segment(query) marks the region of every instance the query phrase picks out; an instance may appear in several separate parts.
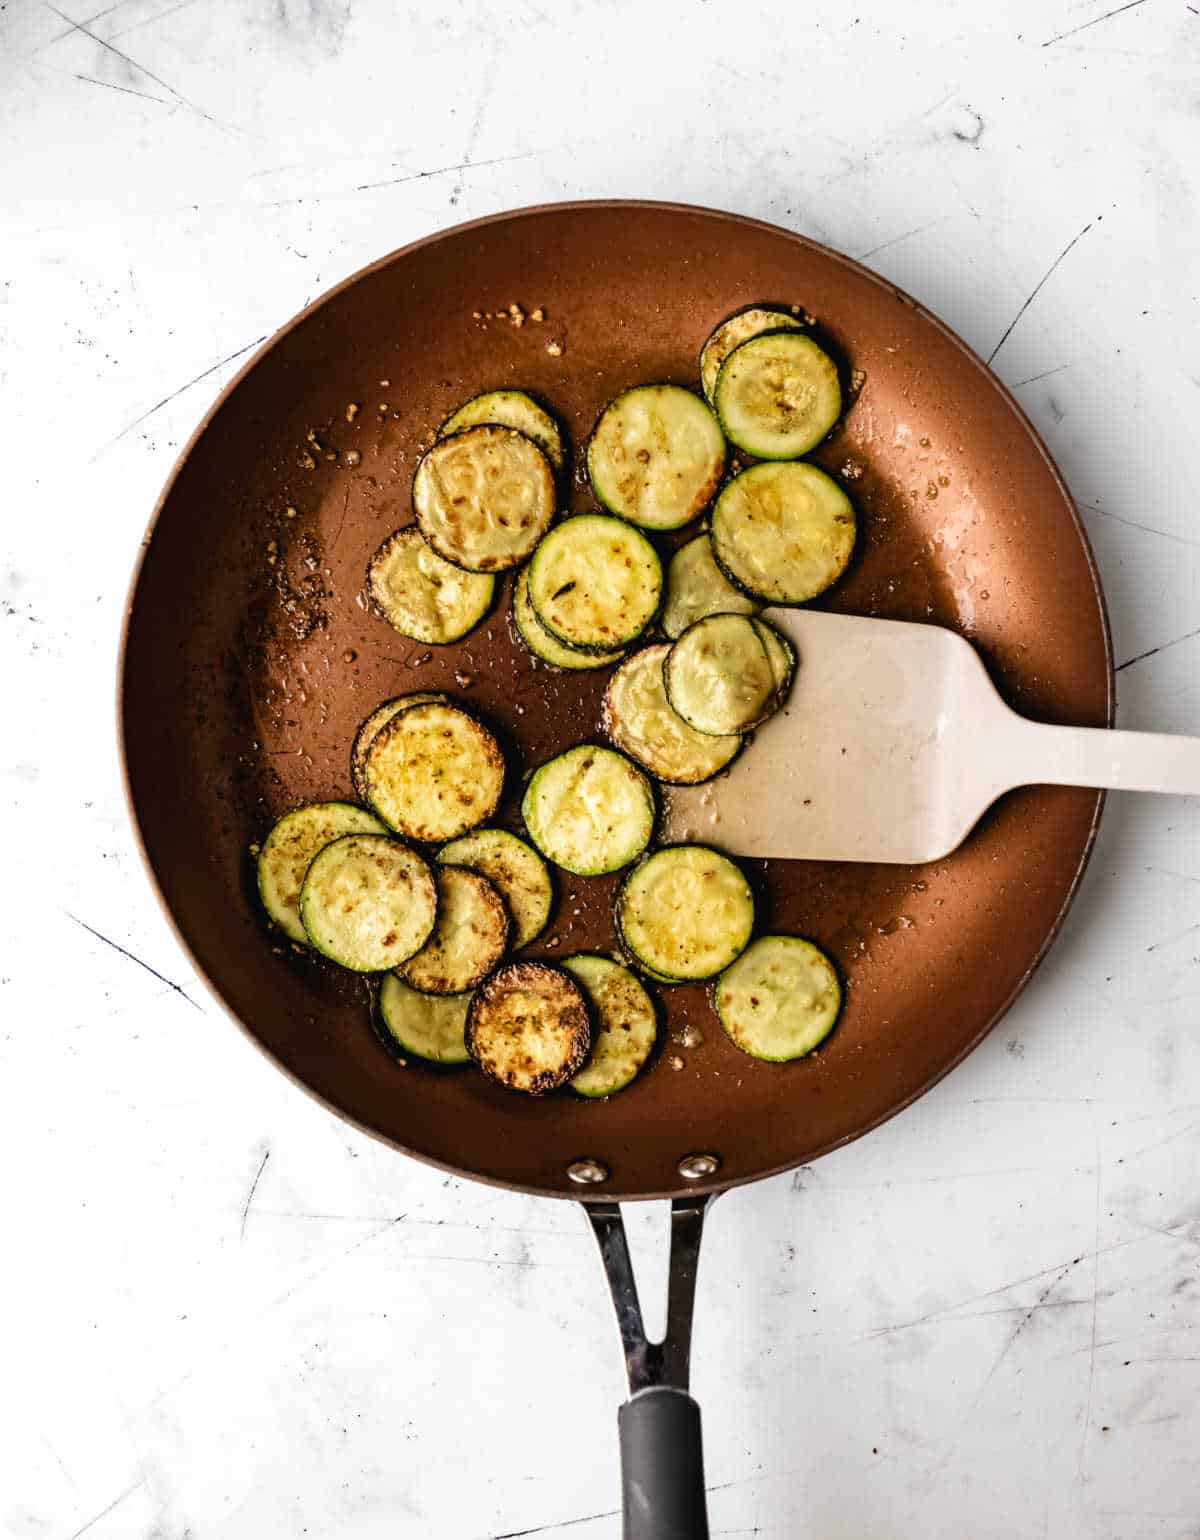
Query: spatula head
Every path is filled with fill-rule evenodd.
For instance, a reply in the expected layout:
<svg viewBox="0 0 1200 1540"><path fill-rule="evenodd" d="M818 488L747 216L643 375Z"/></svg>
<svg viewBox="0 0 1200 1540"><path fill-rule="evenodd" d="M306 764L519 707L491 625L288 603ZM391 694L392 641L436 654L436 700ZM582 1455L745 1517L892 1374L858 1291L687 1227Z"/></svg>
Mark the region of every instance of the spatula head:
<svg viewBox="0 0 1200 1540"><path fill-rule="evenodd" d="M669 838L704 840L743 856L916 864L939 858L957 846L1001 788L989 768L990 748L1016 719L998 697L977 654L965 639L940 627L800 610L774 609L764 616L794 642L798 656L796 676L786 705L760 730L727 772L708 784L669 791L665 829Z"/></svg>

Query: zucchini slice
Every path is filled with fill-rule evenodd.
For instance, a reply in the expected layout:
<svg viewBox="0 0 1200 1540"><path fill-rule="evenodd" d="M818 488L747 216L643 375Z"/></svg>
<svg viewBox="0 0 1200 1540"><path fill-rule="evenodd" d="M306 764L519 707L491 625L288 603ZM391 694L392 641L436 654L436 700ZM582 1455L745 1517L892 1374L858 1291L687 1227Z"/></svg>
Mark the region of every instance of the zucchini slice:
<svg viewBox="0 0 1200 1540"><path fill-rule="evenodd" d="M751 617L733 614L718 614L696 621L670 647L663 666L666 695L675 711L699 733L726 735L746 731L766 718L775 705L776 680L764 641Z"/></svg>
<svg viewBox="0 0 1200 1540"><path fill-rule="evenodd" d="M754 1058L782 1062L802 1057L817 1047L833 1029L842 1007L842 988L831 960L814 944L798 937L774 935L757 939L713 984L714 1003L721 1025L737 1047Z"/></svg>
<svg viewBox="0 0 1200 1540"><path fill-rule="evenodd" d="M519 837L505 830L490 828L475 830L442 847L436 858L439 864L467 868L483 874L497 889L513 921L512 947L516 949L526 945L541 933L548 921L553 901L553 889L549 870L539 854Z"/></svg>
<svg viewBox="0 0 1200 1540"><path fill-rule="evenodd" d="M774 681L774 701L772 711L782 705L793 680L796 663L796 654L792 642L768 623L756 617L751 621L763 642Z"/></svg>
<svg viewBox="0 0 1200 1540"><path fill-rule="evenodd" d="M618 870L639 856L650 840L657 811L653 789L645 775L623 755L611 749L585 744L571 749L544 764L532 776L521 804L524 822L534 844L551 862L577 875L598 875Z"/></svg>
<svg viewBox="0 0 1200 1540"><path fill-rule="evenodd" d="M669 638L677 638L692 623L710 614L722 613L757 614L762 606L732 585L718 567L712 553L711 543L706 532L696 537L678 549L672 557L667 570L666 593L661 619L662 629Z"/></svg>
<svg viewBox="0 0 1200 1540"><path fill-rule="evenodd" d="M662 591L662 567L656 551L642 532L622 519L600 514L582 514L564 520L541 540L528 567L527 596L535 618L555 641L582 651L609 653L633 643L657 613Z"/></svg>
<svg viewBox="0 0 1200 1540"><path fill-rule="evenodd" d="M732 860L705 846L685 844L665 847L643 860L627 877L617 902L617 921L622 940L635 961L649 971L677 981L706 979L728 967L747 945L754 926L754 900L748 881Z"/></svg>
<svg viewBox="0 0 1200 1540"><path fill-rule="evenodd" d="M438 903L432 871L416 852L385 834L348 834L331 842L312 860L301 889L299 905L301 918L310 941L319 952L354 972L375 972L396 967L423 947L434 927Z"/></svg>
<svg viewBox="0 0 1200 1540"><path fill-rule="evenodd" d="M719 370L730 353L752 337L763 333L784 330L803 330L803 324L799 318L788 311L770 307L751 307L736 313L720 324L707 339L700 354L700 368L702 388L707 399L712 403Z"/></svg>
<svg viewBox="0 0 1200 1540"><path fill-rule="evenodd" d="M707 404L690 391L674 385L659 384L637 387L617 396L605 409L594 428L587 450L588 470L595 496L607 510L646 528L661 530L678 528L697 516L714 496L725 466L726 446L720 425Z"/></svg>
<svg viewBox="0 0 1200 1540"><path fill-rule="evenodd" d="M438 432L439 440L466 428L486 424L498 425L516 429L540 448L556 471L561 472L565 462L564 442L559 426L548 412L524 391L501 389L480 394L467 401L445 420Z"/></svg>
<svg viewBox="0 0 1200 1540"><path fill-rule="evenodd" d="M466 1044L471 1057L487 1077L510 1089L534 1095L543 1094L565 1084L584 1064L591 1046L592 1026L585 995L577 982L560 968L544 963L516 962L497 970L472 996L467 1015Z"/></svg>
<svg viewBox="0 0 1200 1540"><path fill-rule="evenodd" d="M433 930L423 948L395 970L413 989L433 995L452 995L469 991L497 966L505 954L511 926L508 913L499 892L485 876L461 866L442 866L435 874L437 889L437 916Z"/></svg>
<svg viewBox="0 0 1200 1540"><path fill-rule="evenodd" d="M420 530L433 549L448 562L472 572L493 572L517 565L531 553L553 518L555 503L554 472L544 453L530 439L510 428L484 423L440 440L422 457L413 480L413 504Z"/></svg>
<svg viewBox="0 0 1200 1540"><path fill-rule="evenodd" d="M366 754L377 732L400 711L409 706L428 702L445 700L446 696L439 692L415 692L393 698L383 703L370 713L357 730L351 750L351 778L356 794L364 803L369 801L365 775L365 764Z"/></svg>
<svg viewBox="0 0 1200 1540"><path fill-rule="evenodd" d="M582 1096L593 1098L608 1096L626 1087L636 1076L653 1050L657 1035L657 1018L654 1003L632 971L602 955L579 954L563 959L562 966L577 980L589 1000L596 1026L589 1062L569 1081L572 1089Z"/></svg>
<svg viewBox="0 0 1200 1540"><path fill-rule="evenodd" d="M491 604L496 580L489 574L469 573L443 559L427 543L417 527L409 526L387 537L370 561L367 576L368 592L377 611L402 635L427 643L446 644L461 638L481 620Z"/></svg>
<svg viewBox="0 0 1200 1540"><path fill-rule="evenodd" d="M713 509L710 536L715 559L730 580L747 592L774 604L802 604L822 594L842 576L852 556L856 538L855 507L840 486L822 470L805 462L754 465L728 482Z"/></svg>
<svg viewBox="0 0 1200 1540"><path fill-rule="evenodd" d="M351 833L388 834L386 826L370 812L348 803L334 801L306 805L283 816L273 827L262 844L257 859L257 883L261 900L270 920L292 941L307 945L308 937L300 917L299 906L300 893L307 870L316 854L334 840Z"/></svg>
<svg viewBox="0 0 1200 1540"><path fill-rule="evenodd" d="M619 651L608 653L589 653L570 648L555 640L539 622L530 604L528 592L528 579L529 567L524 567L517 577L513 595L512 614L518 636L531 653L551 666L571 670L583 670L607 666L619 660L623 653Z"/></svg>
<svg viewBox="0 0 1200 1540"><path fill-rule="evenodd" d="M379 729L366 751L364 765L367 794L372 807L389 826L409 838L425 842L441 842L459 836L491 816L500 800L505 772L501 749L489 729L462 709L445 701L431 701L403 708Z"/></svg>
<svg viewBox="0 0 1200 1540"><path fill-rule="evenodd" d="M760 458L770 460L791 460L813 449L834 426L843 408L837 366L810 336L800 331L773 331L750 339L732 351L721 365L713 394L714 406L726 437L737 447Z"/></svg>
<svg viewBox="0 0 1200 1540"><path fill-rule="evenodd" d="M671 648L665 642L642 649L625 661L610 678L602 705L602 725L612 743L662 782L697 785L724 769L738 753L743 741L740 735L716 736L695 730L679 715L668 700L663 677L663 664Z"/></svg>
<svg viewBox="0 0 1200 1540"><path fill-rule="evenodd" d="M470 993L450 996L429 995L412 988L393 972L384 976L379 993L378 1014L383 1040L390 1050L438 1064L458 1065L469 1061L465 1040L465 1023L471 997Z"/></svg>

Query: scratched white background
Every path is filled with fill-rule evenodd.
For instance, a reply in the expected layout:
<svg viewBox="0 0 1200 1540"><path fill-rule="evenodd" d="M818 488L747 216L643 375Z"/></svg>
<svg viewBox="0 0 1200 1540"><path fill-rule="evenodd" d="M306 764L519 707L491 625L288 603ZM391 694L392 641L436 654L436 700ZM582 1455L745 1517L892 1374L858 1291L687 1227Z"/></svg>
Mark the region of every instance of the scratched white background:
<svg viewBox="0 0 1200 1540"><path fill-rule="evenodd" d="M725 206L784 223L864 259L946 318L996 368L1048 439L1082 507L1112 605L1123 724L1200 732L1199 7L1181 0L1027 0L983 6L723 3L394 3L360 0L11 0L0 6L0 387L5 882L0 886L0 1533L23 1540L290 1540L294 1537L609 1540L618 1534L614 1413L622 1387L601 1274L578 1211L448 1181L346 1130L283 1080L224 1019L189 970L150 898L131 845L115 767L111 697L122 596L146 518L180 445L248 350L327 286L394 246L462 218L563 196L641 195ZM713 1530L722 1535L1180 1540L1200 1532L1200 806L1114 798L1080 902L1036 983L991 1040L929 1097L881 1131L812 1169L723 1199L714 1210L699 1284L695 1377L705 1416Z"/></svg>

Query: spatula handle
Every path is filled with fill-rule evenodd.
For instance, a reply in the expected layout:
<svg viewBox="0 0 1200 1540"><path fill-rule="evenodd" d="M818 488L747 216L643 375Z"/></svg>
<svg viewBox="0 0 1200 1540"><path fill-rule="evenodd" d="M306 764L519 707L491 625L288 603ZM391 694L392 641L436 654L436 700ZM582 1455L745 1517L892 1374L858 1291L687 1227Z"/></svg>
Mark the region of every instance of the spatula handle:
<svg viewBox="0 0 1200 1540"><path fill-rule="evenodd" d="M1028 784L1055 784L1200 796L1200 737L1106 729L1093 729L1042 725L1019 719L1021 725L1002 752L1003 772L1009 786Z"/></svg>

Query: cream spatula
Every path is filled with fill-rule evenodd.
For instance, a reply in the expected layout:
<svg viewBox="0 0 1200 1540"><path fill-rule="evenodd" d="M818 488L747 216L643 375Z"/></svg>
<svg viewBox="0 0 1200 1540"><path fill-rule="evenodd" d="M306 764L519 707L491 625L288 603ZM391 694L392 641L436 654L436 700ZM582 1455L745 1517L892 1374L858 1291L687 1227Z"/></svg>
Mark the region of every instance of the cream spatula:
<svg viewBox="0 0 1200 1540"><path fill-rule="evenodd" d="M708 841L743 856L898 863L928 862L955 850L996 797L1019 785L1052 784L1200 795L1200 738L1037 724L1017 714L1000 699L970 642L938 626L776 608L765 617L793 640L799 658L787 706L768 722L725 774L707 785L668 789L664 832L669 839Z"/></svg>

